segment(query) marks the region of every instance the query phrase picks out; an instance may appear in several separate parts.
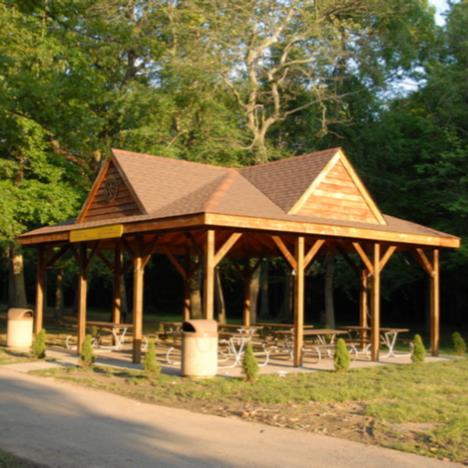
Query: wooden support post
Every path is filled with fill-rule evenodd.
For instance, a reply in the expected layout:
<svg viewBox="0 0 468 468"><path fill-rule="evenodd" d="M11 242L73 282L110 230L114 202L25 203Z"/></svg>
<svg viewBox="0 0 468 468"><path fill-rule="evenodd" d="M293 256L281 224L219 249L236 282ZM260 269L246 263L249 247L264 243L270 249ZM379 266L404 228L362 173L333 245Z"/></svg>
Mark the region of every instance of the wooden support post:
<svg viewBox="0 0 468 468"><path fill-rule="evenodd" d="M359 309L360 316L359 325L360 327L364 328L368 327L368 278L369 278L367 270L362 270L360 273L360 286ZM367 341L367 331L363 330L360 335L361 337L361 349L365 344L366 339Z"/></svg>
<svg viewBox="0 0 468 468"><path fill-rule="evenodd" d="M77 354L80 354L84 340L86 331L86 320L87 298L87 275L86 271L87 261L87 247L86 243L80 243L79 248L79 267L78 290L78 295L77 340Z"/></svg>
<svg viewBox="0 0 468 468"><path fill-rule="evenodd" d="M204 253L204 286L203 315L205 319L213 320L214 314L214 278L215 256L215 230L207 230Z"/></svg>
<svg viewBox="0 0 468 468"><path fill-rule="evenodd" d="M243 327L250 327L251 325L252 306L251 301L251 293L252 275L247 272L244 276L244 288L243 311Z"/></svg>
<svg viewBox="0 0 468 468"><path fill-rule="evenodd" d="M114 273L113 292L113 298L112 321L117 324L121 323L121 318L122 300L121 293L122 271L123 267L122 262L122 249L120 243L115 247L113 273Z"/></svg>
<svg viewBox="0 0 468 468"><path fill-rule="evenodd" d="M39 247L38 252L37 268L36 287L36 305L34 327L34 333L37 334L42 330L43 326L44 305L45 285L45 276L46 272L45 261L45 252L43 247Z"/></svg>
<svg viewBox="0 0 468 468"><path fill-rule="evenodd" d="M144 272L143 257L139 254L134 257L133 262L134 269L133 276L133 363L140 364L141 360L141 349L143 325L143 301L144 279Z"/></svg>
<svg viewBox="0 0 468 468"><path fill-rule="evenodd" d="M303 236L299 236L296 240L295 253L295 261L296 265L294 281L295 281L294 294L294 366L298 367L302 365L303 332L304 322L304 246L305 244Z"/></svg>
<svg viewBox="0 0 468 468"><path fill-rule="evenodd" d="M374 244L373 264L372 287L372 299L371 332L371 360L377 362L379 359L380 333L380 246L379 242Z"/></svg>
<svg viewBox="0 0 468 468"><path fill-rule="evenodd" d="M430 277L430 321L431 343L431 352L432 356L438 356L439 352L440 314L440 303L439 298L440 292L439 281L440 283L439 264L439 250L434 248L432 262L432 274Z"/></svg>

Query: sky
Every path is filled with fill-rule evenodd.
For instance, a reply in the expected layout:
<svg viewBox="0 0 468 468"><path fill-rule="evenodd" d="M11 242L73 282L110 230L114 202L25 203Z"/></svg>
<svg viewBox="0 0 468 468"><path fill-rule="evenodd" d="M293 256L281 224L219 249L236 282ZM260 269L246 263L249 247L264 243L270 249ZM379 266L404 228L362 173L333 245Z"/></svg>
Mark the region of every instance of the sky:
<svg viewBox="0 0 468 468"><path fill-rule="evenodd" d="M448 0L430 0L431 4L436 7L436 17L435 17L437 25L442 25L445 23L445 19L443 15L441 14L448 8L447 1Z"/></svg>

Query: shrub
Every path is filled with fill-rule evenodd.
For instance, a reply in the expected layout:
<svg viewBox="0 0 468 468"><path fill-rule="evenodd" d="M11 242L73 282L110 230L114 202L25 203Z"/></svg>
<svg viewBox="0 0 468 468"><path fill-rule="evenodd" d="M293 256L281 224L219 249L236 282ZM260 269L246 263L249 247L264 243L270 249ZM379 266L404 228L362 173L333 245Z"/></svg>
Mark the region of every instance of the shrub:
<svg viewBox="0 0 468 468"><path fill-rule="evenodd" d="M417 363L423 362L425 360L426 354L426 350L424 346L424 344L420 335L416 334L414 337L413 342L413 347L411 357L412 362Z"/></svg>
<svg viewBox="0 0 468 468"><path fill-rule="evenodd" d="M335 371L345 371L349 368L351 359L350 360L350 355L346 345L345 341L342 337L337 340L334 361Z"/></svg>
<svg viewBox="0 0 468 468"><path fill-rule="evenodd" d="M148 346L146 354L144 360L144 368L147 378L152 379L159 377L160 373L160 367L158 362L156 358L156 349L154 341L150 339Z"/></svg>
<svg viewBox="0 0 468 468"><path fill-rule="evenodd" d="M257 361L255 357L251 343L247 343L242 361L242 370L246 381L251 383L255 381L258 375L259 369Z"/></svg>
<svg viewBox="0 0 468 468"><path fill-rule="evenodd" d="M43 329L39 331L39 332L35 337L32 344L31 349L33 356L34 356L38 359L44 359L46 356L46 333L45 329Z"/></svg>
<svg viewBox="0 0 468 468"><path fill-rule="evenodd" d="M83 367L87 368L91 367L93 363L94 363L96 358L94 355L92 345L92 336L90 335L86 335L82 348L80 355L80 360Z"/></svg>
<svg viewBox="0 0 468 468"><path fill-rule="evenodd" d="M462 356L466 353L466 343L465 341L459 332L455 332L452 334L452 338L453 348L456 354Z"/></svg>

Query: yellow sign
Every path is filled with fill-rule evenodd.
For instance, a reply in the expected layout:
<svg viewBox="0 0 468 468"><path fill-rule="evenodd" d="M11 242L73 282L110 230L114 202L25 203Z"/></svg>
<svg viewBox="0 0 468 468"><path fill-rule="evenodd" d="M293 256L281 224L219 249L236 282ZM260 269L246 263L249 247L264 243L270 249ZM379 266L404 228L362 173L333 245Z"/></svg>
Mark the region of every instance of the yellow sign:
<svg viewBox="0 0 468 468"><path fill-rule="evenodd" d="M70 242L78 242L95 240L117 238L121 237L124 231L124 226L120 224L119 225L115 225L93 228L76 230L69 233L69 238Z"/></svg>

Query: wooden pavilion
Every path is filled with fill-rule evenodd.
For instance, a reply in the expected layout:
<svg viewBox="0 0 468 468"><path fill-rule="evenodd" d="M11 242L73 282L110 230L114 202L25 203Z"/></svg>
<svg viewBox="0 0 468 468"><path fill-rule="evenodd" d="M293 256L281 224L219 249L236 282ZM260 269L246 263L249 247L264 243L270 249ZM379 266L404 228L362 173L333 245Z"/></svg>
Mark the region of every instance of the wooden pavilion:
<svg viewBox="0 0 468 468"><path fill-rule="evenodd" d="M37 229L19 236L20 244L38 248L35 324L36 334L43 326L45 272L69 250L79 262L77 333L79 350L84 340L86 323L87 271L92 258L98 255L114 274L113 322L120 323L120 283L124 269L123 253L128 252L133 268L133 362L139 363L141 358L144 274L145 267L153 254L165 254L186 283L182 318L190 318L190 298L188 282L198 265L193 262L194 252L202 259L203 283L203 316L208 319L214 316L214 269L225 256L245 259L283 256L294 272L294 366L301 365L303 343L305 271L314 259L328 251L343 255L360 278L359 324L368 327L368 309L370 309L371 359L379 360L380 314L380 279L382 270L395 252L410 252L428 274L430 285L431 352L437 356L439 347L439 253L441 248L459 248L460 238L381 213L341 148L327 150L255 166L240 168L227 168L113 149L113 156L105 162L76 221ZM245 268L244 325L250 325L250 282L253 269ZM113 252L112 260L105 251Z"/></svg>

